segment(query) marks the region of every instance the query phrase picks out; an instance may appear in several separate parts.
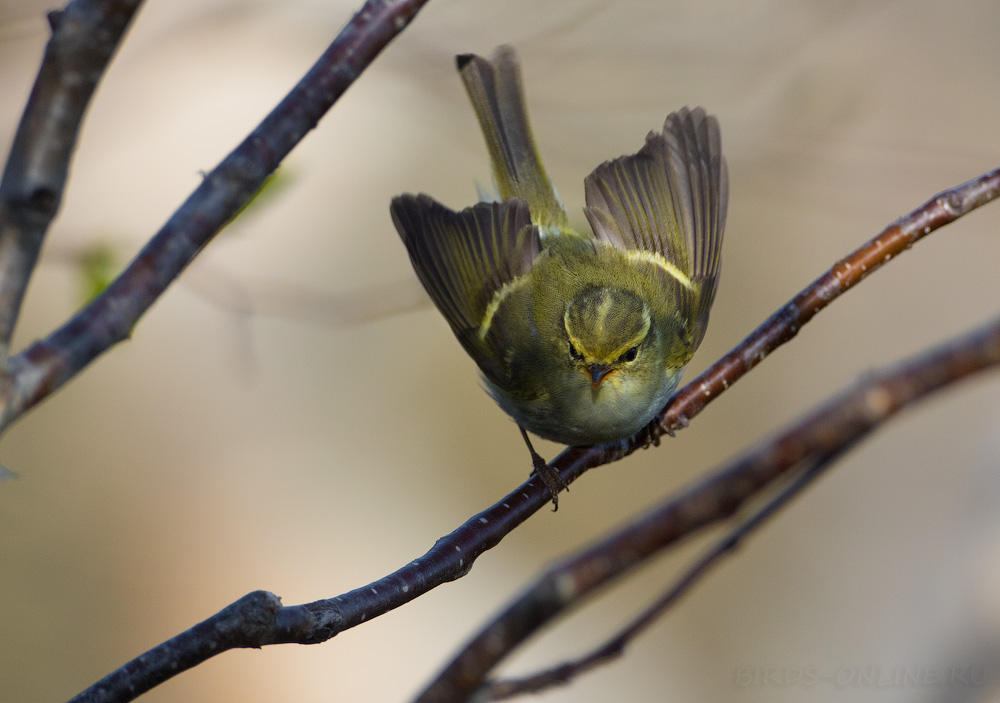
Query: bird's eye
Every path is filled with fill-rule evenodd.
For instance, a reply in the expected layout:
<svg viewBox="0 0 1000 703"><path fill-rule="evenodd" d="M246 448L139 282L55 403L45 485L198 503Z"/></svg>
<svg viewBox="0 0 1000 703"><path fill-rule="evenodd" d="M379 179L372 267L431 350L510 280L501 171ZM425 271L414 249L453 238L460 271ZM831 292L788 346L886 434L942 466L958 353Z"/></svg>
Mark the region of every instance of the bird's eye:
<svg viewBox="0 0 1000 703"><path fill-rule="evenodd" d="M573 344L571 341L569 344L569 352L571 357L576 360L580 360L584 357L582 355Z"/></svg>
<svg viewBox="0 0 1000 703"><path fill-rule="evenodd" d="M625 362L633 362L637 357L638 353L638 349L634 346L629 349L620 356L618 360Z"/></svg>

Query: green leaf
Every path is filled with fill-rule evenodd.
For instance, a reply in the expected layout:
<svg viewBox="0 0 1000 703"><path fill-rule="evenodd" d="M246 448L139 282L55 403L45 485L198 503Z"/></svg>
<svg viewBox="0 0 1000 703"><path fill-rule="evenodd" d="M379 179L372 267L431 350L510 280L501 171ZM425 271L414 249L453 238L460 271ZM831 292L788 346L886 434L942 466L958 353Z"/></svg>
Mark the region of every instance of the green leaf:
<svg viewBox="0 0 1000 703"><path fill-rule="evenodd" d="M261 186L241 208L226 222L226 227L234 220L247 211L251 213L256 212L275 201L276 197L280 196L295 180L294 176L285 168L279 168L266 177Z"/></svg>
<svg viewBox="0 0 1000 703"><path fill-rule="evenodd" d="M81 279L80 290L83 304L86 305L103 292L113 280L120 267L118 255L112 246L104 241L95 244L83 251L79 258Z"/></svg>

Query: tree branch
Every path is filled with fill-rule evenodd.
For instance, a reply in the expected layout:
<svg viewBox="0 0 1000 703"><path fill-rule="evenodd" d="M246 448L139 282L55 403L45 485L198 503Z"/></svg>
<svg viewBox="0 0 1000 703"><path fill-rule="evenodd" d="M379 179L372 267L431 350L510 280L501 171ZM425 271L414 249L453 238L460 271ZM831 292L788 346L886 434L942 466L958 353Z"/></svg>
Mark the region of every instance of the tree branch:
<svg viewBox="0 0 1000 703"><path fill-rule="evenodd" d="M129 701L138 695L137 682L151 682L143 690L228 649L283 643L316 644L406 603L442 584L464 576L480 554L497 545L505 536L551 500L547 489L542 483L530 479L500 501L439 540L426 554L379 580L334 598L269 610L258 607L258 602L277 603L277 596L258 591L122 667L73 699L74 703L97 701ZM751 368L768 352L792 338L799 328L835 297L858 283L862 275L837 278L836 272L869 260L866 251L883 251L881 259L868 266L867 274L887 261L884 247L892 245L892 255L939 227L994 199L1000 191L1000 168L943 193L900 220L838 264L792 300L702 376L687 385L664 411L671 417L692 417L706 404L698 398L704 378L721 373L733 374L733 381ZM675 503L685 506L677 520L675 540L711 521L729 517L741 503L792 465L770 468L766 477L759 466L747 469L748 476L718 474L685 493ZM588 469L617 460L657 439L665 429L657 423L627 440L608 445L568 448L551 463L569 483ZM233 636L234 627L217 625L217 619L229 623L244 606L255 626L241 639ZM804 449L794 444L774 450L787 452L782 461L791 461L791 452ZM476 674L478 686L493 664ZM835 291L827 280L832 276L839 282ZM744 368L729 359L748 359ZM785 312L802 307L801 315ZM805 454L794 461L807 460Z"/></svg>
<svg viewBox="0 0 1000 703"><path fill-rule="evenodd" d="M149 651L140 657L125 665L73 698L70 703L119 703L130 701L173 676L198 664L217 653L235 647L260 646L269 643L267 636L273 629L273 618L281 607L279 598L270 593L256 590L228 606L208 619Z"/></svg>
<svg viewBox="0 0 1000 703"><path fill-rule="evenodd" d="M387 44L406 27L427 0L368 0L303 78L254 131L211 172L121 274L99 297L51 335L10 359L0 392L0 431L59 388L111 346L127 338L142 315L210 240L252 197L290 151L319 120Z"/></svg>
<svg viewBox="0 0 1000 703"><path fill-rule="evenodd" d="M71 160L82 120L96 87L142 0L73 0L64 10L50 12L48 16L52 31L37 78L16 132L0 185L0 359L6 359L25 292L49 226L60 206Z"/></svg>
<svg viewBox="0 0 1000 703"><path fill-rule="evenodd" d="M617 532L547 572L470 641L435 680L416 700L421 703L466 701L483 685L488 672L524 640L563 612L672 544L712 523L729 517L768 484L809 462L851 446L907 406L948 385L973 374L1000 365L1000 318L905 364L858 384L855 389L826 404L802 421Z"/></svg>
<svg viewBox="0 0 1000 703"><path fill-rule="evenodd" d="M970 181L937 194L921 207L898 219L874 238L841 260L770 317L739 345L679 392L669 403L660 421L652 426L650 440L655 443L664 432L671 434L677 429L686 427L690 419L778 347L793 338L804 325L835 299L894 258L908 250L923 237L997 198L1000 193L1000 167Z"/></svg>
<svg viewBox="0 0 1000 703"><path fill-rule="evenodd" d="M564 685L584 673L623 655L627 646L688 592L722 558L733 554L746 538L792 499L804 490L850 447L843 447L822 455L800 472L774 496L717 542L689 567L662 596L644 610L616 634L604 643L587 654L536 674L515 679L487 680L476 694L476 701L502 700L529 693L537 693L559 685Z"/></svg>

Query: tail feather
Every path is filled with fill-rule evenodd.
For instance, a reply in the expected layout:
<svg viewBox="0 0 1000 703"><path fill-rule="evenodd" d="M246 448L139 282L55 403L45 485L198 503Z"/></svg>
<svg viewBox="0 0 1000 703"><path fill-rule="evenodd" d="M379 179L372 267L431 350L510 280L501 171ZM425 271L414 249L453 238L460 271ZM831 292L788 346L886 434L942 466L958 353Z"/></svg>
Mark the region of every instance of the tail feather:
<svg viewBox="0 0 1000 703"><path fill-rule="evenodd" d="M516 197L522 198L528 202L533 222L543 228L553 227L568 228L568 218L545 171L536 149L527 115L518 60L513 49L507 45L498 48L490 60L471 54L463 54L456 57L457 66L481 126L489 151L494 175L501 199Z"/></svg>

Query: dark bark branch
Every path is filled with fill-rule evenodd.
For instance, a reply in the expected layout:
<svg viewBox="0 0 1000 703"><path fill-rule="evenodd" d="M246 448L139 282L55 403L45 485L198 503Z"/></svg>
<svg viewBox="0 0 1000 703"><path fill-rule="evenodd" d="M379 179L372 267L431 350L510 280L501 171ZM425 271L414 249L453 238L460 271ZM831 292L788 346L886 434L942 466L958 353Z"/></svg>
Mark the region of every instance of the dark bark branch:
<svg viewBox="0 0 1000 703"><path fill-rule="evenodd" d="M281 609L280 601L274 594L257 590L238 600L210 618L158 646L117 670L71 699L71 703L118 703L132 700L171 677L192 667L220 652L236 647L259 647L270 642L268 636L273 630L274 615Z"/></svg>
<svg viewBox="0 0 1000 703"><path fill-rule="evenodd" d="M768 484L813 460L848 448L903 409L935 391L978 372L1000 366L1000 319L903 365L858 384L855 389L831 401L799 423L620 530L546 573L475 637L416 700L421 703L466 701L482 686L490 670L522 642L560 614L672 544L714 522L728 518Z"/></svg>
<svg viewBox="0 0 1000 703"><path fill-rule="evenodd" d="M49 19L52 31L37 78L16 132L0 185L0 359L6 359L26 288L36 264L47 231L60 206L71 160L82 120L96 87L142 0L73 0L64 10L50 12Z"/></svg>
<svg viewBox="0 0 1000 703"><path fill-rule="evenodd" d="M877 236L841 260L767 320L739 345L679 392L665 410L660 423L651 429L651 440L655 442L663 432L671 434L677 429L685 427L690 419L778 347L791 339L817 313L880 267L909 249L923 237L996 198L1000 192L1000 169L995 169L966 183L938 194L921 207L902 217L885 229Z"/></svg>
<svg viewBox="0 0 1000 703"><path fill-rule="evenodd" d="M504 700L528 693L537 693L556 686L564 685L588 671L622 656L630 643L650 626L683 596L723 558L734 553L744 540L789 501L810 485L848 448L845 447L823 455L798 474L773 497L711 547L682 574L666 592L606 642L585 655L533 675L515 679L487 680L476 694L476 701Z"/></svg>
<svg viewBox="0 0 1000 703"><path fill-rule="evenodd" d="M0 431L59 388L114 344L126 339L141 316L222 227L252 198L266 178L390 41L406 27L427 0L368 0L304 77L255 130L210 173L124 271L99 297L55 332L9 360L2 390L3 413L0 417Z"/></svg>
<svg viewBox="0 0 1000 703"><path fill-rule="evenodd" d="M173 664L182 661L187 669L229 648L254 647L279 643L316 644L404 604L437 586L465 575L479 555L492 547L551 500L545 485L530 479L494 505L437 541L426 554L377 581L334 598L301 605L277 608L265 625L261 621L257 598L276 603L276 597L260 592L253 593L199 625L130 662L78 696L74 701L127 701L139 694L129 694L136 681L160 682L182 671ZM940 194L898 222L836 266L799 295L701 377L682 389L677 397L682 409L677 417L691 417L705 405L697 399L703 377L735 368L734 380L758 361L765 348L768 352L793 337L798 328L835 297L860 281L861 276L843 278L836 291L830 290L829 277L868 252L886 246L885 239L889 235L895 253L898 235L910 243L995 198L1000 191L1000 169ZM780 474L808 457L803 446L794 444L775 446L775 465L768 467L750 466L744 476L735 470L709 478L676 500L685 507L675 526L675 540L713 520L727 518L740 504ZM568 448L551 463L568 483L590 468L612 462L659 439L658 425L627 440L610 445ZM244 640L232 636L233 628L216 626L216 618L229 622L245 602L249 602L256 626ZM743 368L727 361L732 358L749 358L755 362ZM476 673L476 687L483 681L492 664ZM787 312L802 305L804 314L796 316ZM124 680L130 681L129 688L114 687ZM912 229L920 222L919 236ZM876 401L883 397L876 393L870 399ZM225 638L212 633L226 631ZM674 403L665 410L673 414ZM113 689L115 698L104 691Z"/></svg>

